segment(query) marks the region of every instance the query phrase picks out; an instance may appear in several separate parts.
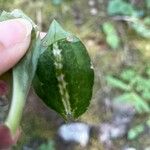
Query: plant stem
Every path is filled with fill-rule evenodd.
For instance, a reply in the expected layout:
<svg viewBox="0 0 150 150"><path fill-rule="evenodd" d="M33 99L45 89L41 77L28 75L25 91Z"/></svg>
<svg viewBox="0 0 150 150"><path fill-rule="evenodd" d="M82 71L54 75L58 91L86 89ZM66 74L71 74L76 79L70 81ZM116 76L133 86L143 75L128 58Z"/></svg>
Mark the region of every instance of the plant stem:
<svg viewBox="0 0 150 150"><path fill-rule="evenodd" d="M22 89L19 84L17 80L16 78L15 80L15 76L12 77L14 78L13 81L14 81L13 86L13 92L11 104L9 112L7 117L5 123L9 128L12 134L15 134L19 126L21 119L23 111L24 106L25 104L27 92L22 90L20 89Z"/></svg>

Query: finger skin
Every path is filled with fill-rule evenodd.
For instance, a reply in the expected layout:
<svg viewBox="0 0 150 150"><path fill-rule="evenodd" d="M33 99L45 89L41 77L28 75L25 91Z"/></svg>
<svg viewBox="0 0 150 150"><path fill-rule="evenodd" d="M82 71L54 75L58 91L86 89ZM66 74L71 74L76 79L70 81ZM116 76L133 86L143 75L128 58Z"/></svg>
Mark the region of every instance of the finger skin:
<svg viewBox="0 0 150 150"><path fill-rule="evenodd" d="M23 56L26 52L30 44L31 36L32 25L27 21L24 19L12 19L6 21L0 22L0 60L0 75L8 70L14 66Z"/></svg>
<svg viewBox="0 0 150 150"><path fill-rule="evenodd" d="M12 135L9 128L5 125L4 124L0 124L0 150L7 150L11 149L12 146L15 145L21 133L21 129L19 129L17 130L15 135Z"/></svg>

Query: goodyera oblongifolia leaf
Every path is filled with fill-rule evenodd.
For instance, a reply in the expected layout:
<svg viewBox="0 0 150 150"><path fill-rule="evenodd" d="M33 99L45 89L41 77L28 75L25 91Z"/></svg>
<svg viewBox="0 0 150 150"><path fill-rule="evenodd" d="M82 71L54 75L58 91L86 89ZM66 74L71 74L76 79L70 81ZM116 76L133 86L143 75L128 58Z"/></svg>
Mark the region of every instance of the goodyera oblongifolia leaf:
<svg viewBox="0 0 150 150"><path fill-rule="evenodd" d="M40 57L38 63L36 74L34 81L34 87L36 92L39 96L45 103L48 106L57 112L66 119L71 119L79 117L80 115L84 113L89 105L91 98L92 94L92 90L94 79L94 72L92 67L90 58L87 52L85 47L79 39L67 32L63 30L59 24L54 20L50 27L49 31L46 37L42 41L44 52Z"/></svg>
<svg viewBox="0 0 150 150"><path fill-rule="evenodd" d="M0 21L2 21L14 18L22 18L26 19L31 23L33 27L31 37L31 41L30 46L26 54L23 58L13 69L13 77L12 98L11 105L8 116L5 123L9 128L14 135L19 125L22 114L23 108L25 104L26 98L34 76L36 69L38 59L41 53L40 48L40 44L41 42L39 37L37 37L36 25L21 11L19 10L15 10L11 12L2 12L2 13L0 17Z"/></svg>

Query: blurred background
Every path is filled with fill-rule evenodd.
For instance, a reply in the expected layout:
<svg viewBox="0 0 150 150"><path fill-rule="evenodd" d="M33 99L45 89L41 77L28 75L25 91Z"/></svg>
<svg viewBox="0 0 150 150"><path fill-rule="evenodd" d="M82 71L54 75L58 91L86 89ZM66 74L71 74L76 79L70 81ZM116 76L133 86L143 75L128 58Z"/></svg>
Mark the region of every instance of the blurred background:
<svg viewBox="0 0 150 150"><path fill-rule="evenodd" d="M0 11L11 11L15 9L20 9L30 17L31 17L38 26L40 31L47 31L52 20L55 19L68 31L72 32L82 40L86 47L92 60L95 72L95 81L92 100L89 109L78 120L70 123L67 123L53 111L47 108L34 93L35 92L31 89L21 124L22 134L18 143L13 149L16 150L150 150L150 0L42 0L0 0ZM7 110L7 96L0 92L0 120L3 120L4 115Z"/></svg>

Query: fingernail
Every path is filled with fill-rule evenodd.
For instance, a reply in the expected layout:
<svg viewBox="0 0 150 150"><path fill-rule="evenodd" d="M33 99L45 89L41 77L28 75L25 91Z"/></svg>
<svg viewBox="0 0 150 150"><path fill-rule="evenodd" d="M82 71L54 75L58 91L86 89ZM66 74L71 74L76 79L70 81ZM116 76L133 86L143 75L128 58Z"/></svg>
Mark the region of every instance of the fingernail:
<svg viewBox="0 0 150 150"><path fill-rule="evenodd" d="M25 19L21 19L22 18L18 19L13 19L1 22L0 23L0 50L2 50L10 47L23 42L31 33L32 28L32 24L27 20Z"/></svg>

